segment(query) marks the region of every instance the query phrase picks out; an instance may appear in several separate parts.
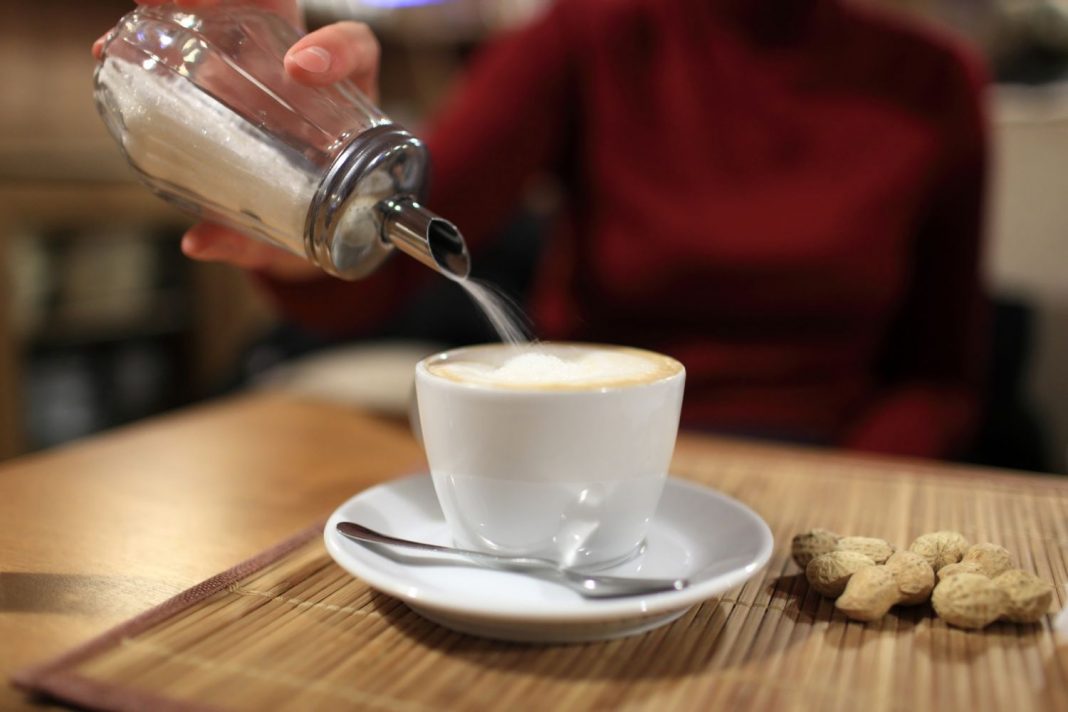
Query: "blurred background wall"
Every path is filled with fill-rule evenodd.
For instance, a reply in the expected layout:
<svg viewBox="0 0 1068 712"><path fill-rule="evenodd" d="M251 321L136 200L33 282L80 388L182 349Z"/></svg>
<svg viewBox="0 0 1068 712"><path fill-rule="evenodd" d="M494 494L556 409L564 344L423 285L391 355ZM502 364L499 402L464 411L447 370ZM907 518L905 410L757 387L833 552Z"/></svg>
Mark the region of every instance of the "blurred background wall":
<svg viewBox="0 0 1068 712"><path fill-rule="evenodd" d="M0 458L55 444L217 393L233 377L247 346L273 324L271 314L240 274L225 267L189 263L178 254L177 241L186 220L136 184L95 114L91 97L89 44L131 6L126 0L39 0L0 4L0 64L3 68L0 126ZM1068 93L1068 0L858 0L892 6L961 32L988 56L999 79L990 94L995 136L988 267L990 285L1000 304L998 362L1011 397L1029 401L1046 436L1041 445L1046 468L1068 473L1068 279L1064 276L1068 237ZM416 127L435 106L472 49L494 33L535 13L545 0L442 0L427 3L378 0L305 0L312 25L348 16L370 22L383 44L382 106L399 121Z"/></svg>

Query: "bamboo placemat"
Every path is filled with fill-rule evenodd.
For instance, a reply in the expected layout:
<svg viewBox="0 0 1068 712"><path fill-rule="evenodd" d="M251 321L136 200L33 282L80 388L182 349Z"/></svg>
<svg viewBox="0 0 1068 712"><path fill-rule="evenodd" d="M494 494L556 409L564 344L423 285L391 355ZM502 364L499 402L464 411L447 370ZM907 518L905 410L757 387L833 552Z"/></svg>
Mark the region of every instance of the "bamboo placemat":
<svg viewBox="0 0 1068 712"><path fill-rule="evenodd" d="M280 709L459 710L506 709L789 709L918 711L1068 709L1068 647L1058 647L1050 617L1035 626L998 623L981 632L956 631L934 617L928 608L898 609L876 624L850 623L808 588L787 555L791 535L812 526L887 538L901 547L922 532L947 528L961 530L971 541L998 541L1017 555L1019 565L1055 583L1057 608L1064 606L1068 569L1068 485L1054 478L1014 477L977 470L943 471L916 466L804 457L757 458L722 452L711 445L686 448L676 456L676 474L710 484L748 503L770 523L777 540L776 553L764 574L720 599L698 605L667 627L627 639L578 645L534 646L487 641L457 634L423 620L398 601L375 592L334 565L325 552L318 525L240 566L204 583L57 660L16 676L20 687L98 710Z"/></svg>

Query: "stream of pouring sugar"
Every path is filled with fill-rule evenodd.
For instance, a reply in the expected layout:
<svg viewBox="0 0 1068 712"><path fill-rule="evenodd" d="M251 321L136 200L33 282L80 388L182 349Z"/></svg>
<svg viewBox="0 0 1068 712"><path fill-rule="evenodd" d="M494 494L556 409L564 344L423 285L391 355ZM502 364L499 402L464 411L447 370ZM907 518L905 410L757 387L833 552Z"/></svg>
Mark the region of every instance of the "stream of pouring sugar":
<svg viewBox="0 0 1068 712"><path fill-rule="evenodd" d="M528 344L533 340L529 321L517 303L491 284L478 280L468 278L456 280L467 292L497 333L502 342L514 346Z"/></svg>

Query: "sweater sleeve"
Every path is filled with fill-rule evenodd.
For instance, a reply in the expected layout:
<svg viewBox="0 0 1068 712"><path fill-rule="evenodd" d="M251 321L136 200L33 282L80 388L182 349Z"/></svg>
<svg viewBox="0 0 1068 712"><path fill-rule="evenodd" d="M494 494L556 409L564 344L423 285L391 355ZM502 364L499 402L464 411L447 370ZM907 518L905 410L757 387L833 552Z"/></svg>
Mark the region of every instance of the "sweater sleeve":
<svg viewBox="0 0 1068 712"><path fill-rule="evenodd" d="M566 16L567 2L560 2L529 24L490 43L472 63L464 82L444 106L426 140L432 156L428 207L457 225L474 254L515 212L527 180L538 173L555 168L560 160L571 107L571 62ZM368 333L383 323L435 274L409 258L395 256L372 275L354 283L327 277L301 283L287 283L258 274L257 278L283 316L323 336L356 336Z"/></svg>
<svg viewBox="0 0 1068 712"><path fill-rule="evenodd" d="M921 457L947 457L960 453L973 435L979 416L986 347L986 303L981 284L981 239L987 163L987 121L983 108L985 75L974 59L956 63L941 121L945 147L943 166L934 185L933 196L915 239L911 278L905 300L885 351L885 390L847 435L843 444L850 448Z"/></svg>

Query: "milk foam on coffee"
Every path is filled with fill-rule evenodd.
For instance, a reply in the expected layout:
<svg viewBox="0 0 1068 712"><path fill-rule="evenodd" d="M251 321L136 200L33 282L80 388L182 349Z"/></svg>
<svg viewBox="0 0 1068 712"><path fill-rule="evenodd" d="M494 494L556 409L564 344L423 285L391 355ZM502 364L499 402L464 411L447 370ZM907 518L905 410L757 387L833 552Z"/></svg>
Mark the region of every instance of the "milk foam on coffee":
<svg viewBox="0 0 1068 712"><path fill-rule="evenodd" d="M580 389L617 386L650 382L672 375L680 370L680 365L672 359L654 353L618 347L556 347L546 345L514 349L501 357L501 349L486 349L487 360L478 360L478 349L469 350L470 359L444 361L431 365L429 370L436 375L462 382L508 388Z"/></svg>

